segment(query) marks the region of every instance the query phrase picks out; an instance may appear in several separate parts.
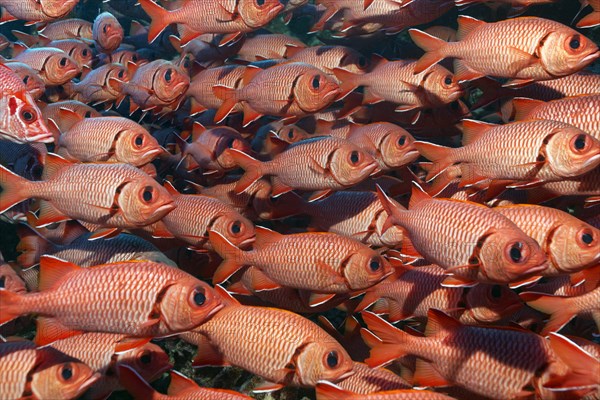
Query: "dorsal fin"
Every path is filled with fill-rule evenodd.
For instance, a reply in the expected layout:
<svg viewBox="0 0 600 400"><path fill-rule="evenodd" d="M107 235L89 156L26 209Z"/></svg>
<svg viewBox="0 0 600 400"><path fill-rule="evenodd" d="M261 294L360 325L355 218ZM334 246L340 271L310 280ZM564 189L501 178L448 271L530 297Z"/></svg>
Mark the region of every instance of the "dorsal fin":
<svg viewBox="0 0 600 400"><path fill-rule="evenodd" d="M514 120L519 121L523 120L530 119L529 116L536 108L545 103L544 101L521 97L513 98Z"/></svg>
<svg viewBox="0 0 600 400"><path fill-rule="evenodd" d="M481 26L486 24L486 22L477 19L466 15L458 16L457 23L458 21L457 40L459 41L463 39L472 32Z"/></svg>
<svg viewBox="0 0 600 400"><path fill-rule="evenodd" d="M468 119L464 119L462 122L463 131L462 144L464 146L471 144L479 140L485 133L487 131L497 125L479 121Z"/></svg>
<svg viewBox="0 0 600 400"><path fill-rule="evenodd" d="M220 285L215 285L214 289L217 293L221 299L222 301L226 306L241 305L238 300L233 297L229 292Z"/></svg>
<svg viewBox="0 0 600 400"><path fill-rule="evenodd" d="M67 275L71 272L77 271L81 269L81 267L53 256L44 255L40 257L40 268L39 287L39 291L50 290Z"/></svg>
<svg viewBox="0 0 600 400"><path fill-rule="evenodd" d="M443 312L439 310L435 309L430 309L428 313L428 318L427 325L425 331L425 337L434 336L442 332L446 332L462 327L461 323Z"/></svg>
<svg viewBox="0 0 600 400"><path fill-rule="evenodd" d="M413 208L418 204L423 201L429 200L432 198L417 182L413 182L412 187L411 197L409 203L409 209Z"/></svg>
<svg viewBox="0 0 600 400"><path fill-rule="evenodd" d="M255 231L256 235L256 239L254 245L255 248L259 248L280 240L284 235L264 227L256 226Z"/></svg>
<svg viewBox="0 0 600 400"><path fill-rule="evenodd" d="M196 382L189 378L178 372L173 370L170 374L171 380L169 385L167 394L170 396L176 396L181 393L188 391L191 389L198 389L199 387Z"/></svg>
<svg viewBox="0 0 600 400"><path fill-rule="evenodd" d="M72 110L61 106L58 112L58 116L60 120L60 126L64 132L68 131L77 123L85 118Z"/></svg>
<svg viewBox="0 0 600 400"><path fill-rule="evenodd" d="M73 163L53 153L48 153L46 156L46 163L45 163L42 175L42 180L46 180L50 179L61 169L68 166L72 165Z"/></svg>
<svg viewBox="0 0 600 400"><path fill-rule="evenodd" d="M247 66L243 74L242 83L243 81L243 86L246 86L258 73L262 71L262 69L258 67L254 66Z"/></svg>
<svg viewBox="0 0 600 400"><path fill-rule="evenodd" d="M207 130L207 128L199 122L195 121L193 124L192 132L191 134L192 142L194 142L199 138L201 134Z"/></svg>
<svg viewBox="0 0 600 400"><path fill-rule="evenodd" d="M181 195L181 193L177 191L171 182L167 180L165 180L163 184L163 185L169 194L173 196L177 196Z"/></svg>
<svg viewBox="0 0 600 400"><path fill-rule="evenodd" d="M301 51L305 49L304 47L298 47L297 45L293 44L286 44L285 47L286 47L285 54L285 58L289 58L288 59L293 57Z"/></svg>

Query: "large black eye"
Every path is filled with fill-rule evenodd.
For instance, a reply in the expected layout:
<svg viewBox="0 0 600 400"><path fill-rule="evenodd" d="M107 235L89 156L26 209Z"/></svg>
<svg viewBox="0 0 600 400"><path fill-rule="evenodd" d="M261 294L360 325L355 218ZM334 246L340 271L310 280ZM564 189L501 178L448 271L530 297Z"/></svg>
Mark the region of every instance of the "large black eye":
<svg viewBox="0 0 600 400"><path fill-rule="evenodd" d="M149 186L147 186L144 190L143 195L143 199L145 202L149 202L152 200L153 196L153 188Z"/></svg>
<svg viewBox="0 0 600 400"><path fill-rule="evenodd" d="M446 76L444 80L445 85L449 86L450 85L451 85L453 81L451 76Z"/></svg>
<svg viewBox="0 0 600 400"><path fill-rule="evenodd" d="M291 129L288 131L288 135L287 135L289 139L293 139L294 135L294 133L293 129Z"/></svg>
<svg viewBox="0 0 600 400"><path fill-rule="evenodd" d="M84 118L90 118L92 114L92 113L91 111L87 111L84 116L86 117Z"/></svg>
<svg viewBox="0 0 600 400"><path fill-rule="evenodd" d="M509 253L511 258L513 262L518 263L518 262L522 261L522 255L521 251L522 245L519 241L510 248L510 252Z"/></svg>
<svg viewBox="0 0 600 400"><path fill-rule="evenodd" d="M134 54L131 56L131 60L134 62L137 62L138 60L138 58L136 54Z"/></svg>
<svg viewBox="0 0 600 400"><path fill-rule="evenodd" d="M326 363L327 361L327 366L330 368L334 368L338 365L339 359L337 351L331 351L327 356Z"/></svg>
<svg viewBox="0 0 600 400"><path fill-rule="evenodd" d="M26 122L29 123L33 122L35 119L35 114L28 109L23 109L20 114L22 119Z"/></svg>
<svg viewBox="0 0 600 400"><path fill-rule="evenodd" d="M260 7L261 7L265 4L265 0L256 0L256 4Z"/></svg>
<svg viewBox="0 0 600 400"><path fill-rule="evenodd" d="M140 358L141 363L144 364L148 365L149 364L152 362L152 353L149 351L147 350L143 352Z"/></svg>
<svg viewBox="0 0 600 400"><path fill-rule="evenodd" d="M239 234L241 231L241 223L240 221L236 221L232 224L231 228L231 232L234 234Z"/></svg>
<svg viewBox="0 0 600 400"><path fill-rule="evenodd" d="M358 151L355 150L354 152L353 150L350 156L350 160L352 164L357 164L359 161L359 155Z"/></svg>
<svg viewBox="0 0 600 400"><path fill-rule="evenodd" d="M320 85L320 75L317 75L313 78L312 83L312 87L315 89L319 89Z"/></svg>
<svg viewBox="0 0 600 400"><path fill-rule="evenodd" d="M580 41L579 37L580 36L576 35L570 40L569 44L570 48L575 50L579 48L581 44Z"/></svg>
<svg viewBox="0 0 600 400"><path fill-rule="evenodd" d="M172 70L170 67L165 73L164 78L167 83L169 83L171 81L172 77Z"/></svg>
<svg viewBox="0 0 600 400"><path fill-rule="evenodd" d="M61 67L65 67L66 66L68 61L67 58L64 57L60 59L59 64Z"/></svg>
<svg viewBox="0 0 600 400"><path fill-rule="evenodd" d="M104 34L106 34L108 29L109 24L104 24L102 30Z"/></svg>
<svg viewBox="0 0 600 400"><path fill-rule="evenodd" d="M584 244L589 245L593 242L593 236L592 234L588 232L584 232L581 237L581 240Z"/></svg>
<svg viewBox="0 0 600 400"><path fill-rule="evenodd" d="M0 288L5 288L5 284L6 278L5 276L1 276L0 279Z"/></svg>
<svg viewBox="0 0 600 400"><path fill-rule="evenodd" d="M119 78L123 78L124 76L124 70L120 70L117 75L118 77Z"/></svg>
<svg viewBox="0 0 600 400"><path fill-rule="evenodd" d="M399 146L404 146L406 142L406 137L407 136L403 135L399 138L398 143Z"/></svg>
<svg viewBox="0 0 600 400"><path fill-rule="evenodd" d="M575 149L580 151L584 149L585 149L587 141L586 135L580 134L582 135L578 135L574 142L574 145Z"/></svg>
<svg viewBox="0 0 600 400"><path fill-rule="evenodd" d="M502 290L500 285L493 285L491 292L493 298L497 299L501 297Z"/></svg>
<svg viewBox="0 0 600 400"><path fill-rule="evenodd" d="M141 147L143 143L143 136L141 135L137 135L135 139L135 144L137 147Z"/></svg>
<svg viewBox="0 0 600 400"><path fill-rule="evenodd" d="M28 76L30 75L27 75L23 77L23 81L26 85L28 82L30 77Z"/></svg>
<svg viewBox="0 0 600 400"><path fill-rule="evenodd" d="M84 57L87 57L89 53L87 49L83 49L82 54Z"/></svg>
<svg viewBox="0 0 600 400"><path fill-rule="evenodd" d="M201 289L196 289L194 293L193 298L194 303L198 306L202 306L205 303L206 299L205 295Z"/></svg>
<svg viewBox="0 0 600 400"><path fill-rule="evenodd" d="M371 271L375 272L379 270L381 267L379 260L375 259L374 259L370 262L369 266L371 270Z"/></svg>
<svg viewBox="0 0 600 400"><path fill-rule="evenodd" d="M66 364L62 370L61 373L62 378L66 381L71 379L73 376L73 372L70 364Z"/></svg>

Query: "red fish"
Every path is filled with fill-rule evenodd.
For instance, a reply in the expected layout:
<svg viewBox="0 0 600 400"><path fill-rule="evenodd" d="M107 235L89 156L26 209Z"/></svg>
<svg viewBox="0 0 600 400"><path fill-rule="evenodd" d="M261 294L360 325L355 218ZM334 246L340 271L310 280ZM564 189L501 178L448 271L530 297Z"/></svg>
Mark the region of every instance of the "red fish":
<svg viewBox="0 0 600 400"><path fill-rule="evenodd" d="M124 36L124 31L118 20L109 12L103 12L95 18L92 28L92 37L95 43L96 48L101 52L110 54L116 50L120 45Z"/></svg>
<svg viewBox="0 0 600 400"><path fill-rule="evenodd" d="M6 22L20 19L32 23L52 21L66 17L77 4L79 0L3 0L0 4L5 10L2 20Z"/></svg>
<svg viewBox="0 0 600 400"><path fill-rule="evenodd" d="M44 48L38 48L26 49L14 57L11 61L20 62L25 63L37 71L47 86L56 86L65 84L81 72L76 61L65 52L56 48L46 47Z"/></svg>

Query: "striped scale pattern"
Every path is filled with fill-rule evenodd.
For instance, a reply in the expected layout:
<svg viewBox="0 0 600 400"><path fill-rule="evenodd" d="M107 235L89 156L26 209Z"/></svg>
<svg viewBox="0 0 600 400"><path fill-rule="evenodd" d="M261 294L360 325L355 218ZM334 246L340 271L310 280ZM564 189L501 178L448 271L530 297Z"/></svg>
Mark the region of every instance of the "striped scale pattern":
<svg viewBox="0 0 600 400"><path fill-rule="evenodd" d="M223 101L216 97L213 92L212 88L217 85L221 85L232 88L240 88L242 79L246 66L230 65L215 68L211 68L201 71L193 77L186 95L193 98L196 102L209 109L217 109L222 105ZM242 105L238 102L233 108L232 112L242 112Z"/></svg>
<svg viewBox="0 0 600 400"><path fill-rule="evenodd" d="M25 341L17 342L0 343L0 399L7 400L21 398L25 389L27 382L27 378L34 368L38 361L36 347L33 342Z"/></svg>
<svg viewBox="0 0 600 400"><path fill-rule="evenodd" d="M401 389L410 389L412 386L398 375L386 369L380 368L371 368L364 363L354 362L353 367L354 374L347 378L337 383L338 386L353 393L364 394L381 391L385 391Z"/></svg>
<svg viewBox="0 0 600 400"><path fill-rule="evenodd" d="M521 88L515 89L501 88L502 95L518 97L525 97L548 101L559 99L565 97L569 97L583 95L591 95L597 93L597 88L600 87L600 75L598 74L586 71L579 71L579 72L555 79L536 82Z"/></svg>

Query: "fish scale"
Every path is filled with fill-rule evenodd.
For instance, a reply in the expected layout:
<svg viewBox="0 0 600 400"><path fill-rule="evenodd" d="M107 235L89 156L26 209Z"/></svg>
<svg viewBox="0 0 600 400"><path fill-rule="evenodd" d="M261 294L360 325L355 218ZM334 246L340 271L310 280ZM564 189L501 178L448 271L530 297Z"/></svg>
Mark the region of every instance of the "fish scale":
<svg viewBox="0 0 600 400"><path fill-rule="evenodd" d="M66 53L60 49L47 47L45 48L34 48L25 50L10 60L27 64L35 70L39 72L46 85L58 85L66 83L76 76L80 72L75 61ZM58 61L49 66L49 60L58 60L62 58L66 58L71 68L55 69L58 65Z"/></svg>
<svg viewBox="0 0 600 400"><path fill-rule="evenodd" d="M113 101L117 99L122 93L114 89L110 83L109 78L113 78L127 82L129 77L123 65L115 63L110 63L92 70L80 81L72 85L74 92L73 99L87 103L91 103ZM124 77L118 77L119 71L124 71Z"/></svg>
<svg viewBox="0 0 600 400"><path fill-rule="evenodd" d="M35 343L27 341L22 342L0 343L0 387L2 391L0 394L0 398L5 399L14 399L19 398L23 395L27 382L27 377L34 367L38 362L38 358Z"/></svg>
<svg viewBox="0 0 600 400"><path fill-rule="evenodd" d="M92 23L83 19L71 18L50 23L38 31L41 34L51 40L56 40L67 39L75 37L79 37L85 39L92 39Z"/></svg>
<svg viewBox="0 0 600 400"><path fill-rule="evenodd" d="M239 88L241 84L241 80L246 67L234 65L236 66L227 66L212 68L201 71L192 78L190 85L185 95L190 97L205 108L212 109L218 109L224 102L215 96L212 89L213 85L222 85L233 88ZM238 103L234 107L232 112L238 112L242 111L242 105Z"/></svg>

